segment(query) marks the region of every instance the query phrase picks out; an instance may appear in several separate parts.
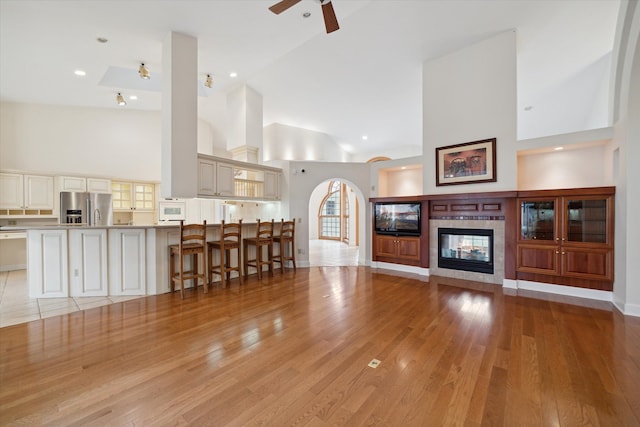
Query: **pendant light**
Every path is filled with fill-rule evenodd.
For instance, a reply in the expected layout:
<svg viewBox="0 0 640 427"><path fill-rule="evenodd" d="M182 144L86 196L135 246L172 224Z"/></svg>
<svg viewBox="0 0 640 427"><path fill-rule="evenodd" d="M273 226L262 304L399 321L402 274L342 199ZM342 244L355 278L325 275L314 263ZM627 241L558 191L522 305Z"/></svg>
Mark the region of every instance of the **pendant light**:
<svg viewBox="0 0 640 427"><path fill-rule="evenodd" d="M213 79L211 75L209 74L208 73L204 84L207 88L212 88L213 84Z"/></svg>
<svg viewBox="0 0 640 427"><path fill-rule="evenodd" d="M147 67L142 62L139 68L139 74L141 78L146 80L150 79L150 73Z"/></svg>

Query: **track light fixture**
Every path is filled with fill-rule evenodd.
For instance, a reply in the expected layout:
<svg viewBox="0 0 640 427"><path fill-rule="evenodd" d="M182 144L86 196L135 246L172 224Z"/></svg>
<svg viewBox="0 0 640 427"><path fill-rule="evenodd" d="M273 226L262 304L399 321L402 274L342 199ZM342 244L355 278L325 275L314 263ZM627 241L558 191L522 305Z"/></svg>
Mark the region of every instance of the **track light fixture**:
<svg viewBox="0 0 640 427"><path fill-rule="evenodd" d="M209 74L208 73L204 84L207 88L212 88L213 84L213 79L211 75Z"/></svg>
<svg viewBox="0 0 640 427"><path fill-rule="evenodd" d="M122 93L118 93L116 98L117 102L118 105L122 106L126 106L127 103L126 102L121 94Z"/></svg>
<svg viewBox="0 0 640 427"><path fill-rule="evenodd" d="M150 79L150 74L148 69L143 62L140 66L139 69L139 74L142 79Z"/></svg>

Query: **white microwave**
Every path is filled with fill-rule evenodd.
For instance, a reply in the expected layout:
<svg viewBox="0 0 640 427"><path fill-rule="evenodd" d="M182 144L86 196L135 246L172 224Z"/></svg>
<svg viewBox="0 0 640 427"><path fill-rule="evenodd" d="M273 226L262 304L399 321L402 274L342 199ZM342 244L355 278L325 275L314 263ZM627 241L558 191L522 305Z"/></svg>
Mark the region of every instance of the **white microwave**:
<svg viewBox="0 0 640 427"><path fill-rule="evenodd" d="M186 219L186 201L182 200L163 200L159 202L159 208L158 221L178 221Z"/></svg>

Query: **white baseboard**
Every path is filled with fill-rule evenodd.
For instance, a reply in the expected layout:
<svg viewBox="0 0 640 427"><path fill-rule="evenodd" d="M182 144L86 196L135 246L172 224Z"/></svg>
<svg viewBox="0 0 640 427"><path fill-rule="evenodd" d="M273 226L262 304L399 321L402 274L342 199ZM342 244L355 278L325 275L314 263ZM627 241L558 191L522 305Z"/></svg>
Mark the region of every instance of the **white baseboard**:
<svg viewBox="0 0 640 427"><path fill-rule="evenodd" d="M503 279L503 288L512 289L517 289L518 287L518 281L513 279Z"/></svg>
<svg viewBox="0 0 640 427"><path fill-rule="evenodd" d="M626 304L623 302L614 299L613 302L614 306L623 314L629 316L640 317L640 305L636 304Z"/></svg>
<svg viewBox="0 0 640 427"><path fill-rule="evenodd" d="M8 265L0 266L0 272L11 271L18 270L22 270L27 268L26 264L18 264L16 265Z"/></svg>
<svg viewBox="0 0 640 427"><path fill-rule="evenodd" d="M429 269L420 267L398 264L381 262L377 262L371 261L371 268L383 269L403 272L416 274L424 276L429 276Z"/></svg>
<svg viewBox="0 0 640 427"><path fill-rule="evenodd" d="M536 291L577 297L598 300L602 301L613 302L613 293L609 291L605 291L567 286L521 280L509 280L509 286L504 286L513 289L520 289ZM515 282L515 287L513 287L513 282Z"/></svg>

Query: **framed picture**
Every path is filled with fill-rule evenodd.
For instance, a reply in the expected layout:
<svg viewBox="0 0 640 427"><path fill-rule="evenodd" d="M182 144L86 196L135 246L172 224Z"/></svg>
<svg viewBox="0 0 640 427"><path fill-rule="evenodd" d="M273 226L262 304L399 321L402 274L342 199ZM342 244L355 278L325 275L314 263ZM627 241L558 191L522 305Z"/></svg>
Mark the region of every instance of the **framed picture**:
<svg viewBox="0 0 640 427"><path fill-rule="evenodd" d="M497 178L496 175L496 138L483 140L436 148L436 186L464 184L488 182L495 182Z"/></svg>

